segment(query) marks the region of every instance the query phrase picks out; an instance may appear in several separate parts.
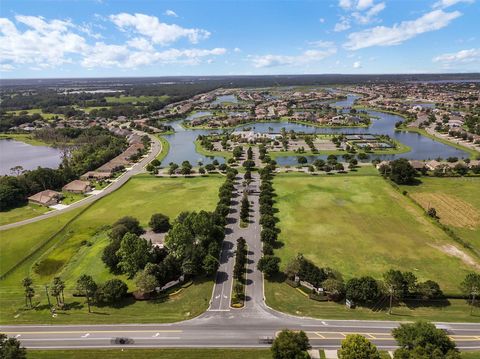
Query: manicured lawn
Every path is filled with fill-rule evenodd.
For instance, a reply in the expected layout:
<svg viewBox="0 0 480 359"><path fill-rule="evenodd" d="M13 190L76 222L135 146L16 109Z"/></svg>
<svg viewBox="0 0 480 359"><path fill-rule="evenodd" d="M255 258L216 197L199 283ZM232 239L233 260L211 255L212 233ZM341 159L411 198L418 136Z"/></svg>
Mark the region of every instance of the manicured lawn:
<svg viewBox="0 0 480 359"><path fill-rule="evenodd" d="M1 274L27 255L48 238L53 236L49 246L39 251L23 265L6 278L0 282L1 307L4 312L0 317L2 321L11 320L15 311L24 307L20 282L23 277L30 274L36 285L49 284L54 275L60 275L66 282L68 288L73 289L80 274L91 274L98 283L113 277L101 261L102 250L107 245L106 226L110 225L123 216L130 215L139 219L142 226L146 226L152 214L158 212L166 214L173 220L181 211L194 210L213 210L217 201L217 191L223 180L222 176L197 177L193 178L160 178L147 175L140 175L133 178L121 188L91 205L62 231L58 233L59 228L80 211L80 208L49 219L1 232L0 251ZM108 322L121 321L121 314L138 316L138 321L172 321L186 318L187 309L179 311L175 320L169 312L164 319L158 318L151 320L144 302L122 308L115 316L98 316L94 320ZM191 306L185 304L185 308L190 308L191 315L197 315L206 309L212 285L210 281L200 286L204 294L187 298L198 302ZM44 316L33 315L37 310L26 316L26 321L41 322L45 320ZM84 320L70 313L65 317L72 322ZM40 287L37 292L45 302L43 292ZM126 283L133 289L131 280ZM141 316L135 312L143 309ZM37 268L31 270L36 262ZM130 314L128 308L134 308Z"/></svg>
<svg viewBox="0 0 480 359"><path fill-rule="evenodd" d="M480 252L480 177L450 177L446 178L430 177L421 177L422 184L415 186L402 186L402 190L408 191L409 195L426 210L430 207L435 208L440 222L448 226L463 239L473 245Z"/></svg>
<svg viewBox="0 0 480 359"><path fill-rule="evenodd" d="M190 319L203 313L208 307L212 291L213 283L212 279L200 279L188 287L183 289L179 292L158 300L142 301L136 301L126 298L115 307L103 306L92 306L92 313L88 313L87 304L85 298L72 296L73 290L72 286L68 286L65 293L65 300L68 310L61 311L57 309L57 315L54 319L50 313L44 287L39 285L35 286L36 295L33 301L35 307L33 310L25 309L23 296L22 292L10 293L1 293L0 324L29 324L33 323L46 324L79 324L134 323L165 323Z"/></svg>
<svg viewBox="0 0 480 359"><path fill-rule="evenodd" d="M409 307L404 304L400 306L395 306L390 316L387 309L375 312L368 308L358 307L354 309L348 309L342 304L337 304L333 302L320 302L309 299L305 294L283 282L269 281L265 281L265 293L268 305L277 310L294 315L313 317L324 319L372 320L392 320L399 321L404 320L409 321L422 319L431 321L460 322L480 322L480 308L475 309L473 315L470 315L470 307L465 300L459 299L450 300L446 303L438 303L432 306L423 306L417 307L411 303Z"/></svg>
<svg viewBox="0 0 480 359"><path fill-rule="evenodd" d="M42 206L33 204L27 204L27 205L9 210L0 212L0 225L3 225L20 221L40 215L45 213L51 210L47 207Z"/></svg>
<svg viewBox="0 0 480 359"><path fill-rule="evenodd" d="M41 108L38 108L34 109L24 110L10 111L7 112L11 113L20 114L21 112L25 112L30 115L35 114L39 114L45 119L50 119L54 117L63 118L64 118L64 115L62 114L44 113Z"/></svg>
<svg viewBox="0 0 480 359"><path fill-rule="evenodd" d="M68 205L78 201L82 199L86 198L86 195L63 191L64 198L61 200L61 204Z"/></svg>
<svg viewBox="0 0 480 359"><path fill-rule="evenodd" d="M462 359L479 359L480 357L480 351L472 351L470 352L462 352L461 355Z"/></svg>
<svg viewBox="0 0 480 359"><path fill-rule="evenodd" d="M161 144L162 147L160 152L157 156L156 158L160 161L164 161L163 160L168 154L170 149L170 145L168 141L162 136L161 135L157 135L158 139L160 140Z"/></svg>
<svg viewBox="0 0 480 359"><path fill-rule="evenodd" d="M327 266L341 272L346 280L354 276L367 275L380 279L383 273L391 268L413 271L420 281L430 279L438 282L445 293L458 293L461 279L475 268L444 252L439 247L445 245L456 245L445 233L424 216L423 211L394 189L380 176L345 175L323 176L293 175L277 175L274 180L274 186L277 192L278 226L281 230L279 238L284 245L275 252L281 259L283 268L298 253L302 253L319 266Z"/></svg>
<svg viewBox="0 0 480 359"><path fill-rule="evenodd" d="M65 359L91 359L95 358L114 359L134 359L138 358L149 359L182 359L186 358L197 359L246 359L250 358L263 359L269 359L272 357L269 349L197 349L126 349L92 350L88 349L84 350L59 350L55 351L41 350L28 350L27 359L49 359L54 357Z"/></svg>
<svg viewBox="0 0 480 359"><path fill-rule="evenodd" d="M138 102L152 102L156 100L163 101L164 101L170 97L166 95L162 96L122 96L124 95L117 97L113 96L109 96L105 97L107 103L132 103L134 104Z"/></svg>
<svg viewBox="0 0 480 359"><path fill-rule="evenodd" d="M194 143L196 152L204 156L219 156L228 159L234 156L233 155L231 151L210 151L204 148L201 144L199 140L195 140Z"/></svg>

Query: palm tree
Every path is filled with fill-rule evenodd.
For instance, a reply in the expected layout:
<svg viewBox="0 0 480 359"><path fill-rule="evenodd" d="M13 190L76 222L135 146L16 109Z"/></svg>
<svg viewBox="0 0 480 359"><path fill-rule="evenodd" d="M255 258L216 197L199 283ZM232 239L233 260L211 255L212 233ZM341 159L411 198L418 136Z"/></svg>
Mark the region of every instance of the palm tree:
<svg viewBox="0 0 480 359"><path fill-rule="evenodd" d="M30 308L32 308L32 298L35 294L35 291L32 286L33 282L31 278L27 277L22 280L22 286L24 287L25 291L24 290L25 296L25 306L27 306L27 302L28 300L30 304Z"/></svg>
<svg viewBox="0 0 480 359"><path fill-rule="evenodd" d="M58 295L57 302L58 304L60 297L60 293L61 295L61 303L63 304L65 303L64 299L64 295L65 283L60 277L55 277L53 282L53 286L51 286L56 288L56 290L54 291L58 292Z"/></svg>

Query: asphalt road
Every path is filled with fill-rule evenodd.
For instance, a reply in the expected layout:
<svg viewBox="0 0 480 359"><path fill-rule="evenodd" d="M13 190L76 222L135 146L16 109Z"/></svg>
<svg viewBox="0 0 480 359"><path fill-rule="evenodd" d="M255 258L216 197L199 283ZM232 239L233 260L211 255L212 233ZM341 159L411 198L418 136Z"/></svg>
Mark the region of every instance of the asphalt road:
<svg viewBox="0 0 480 359"><path fill-rule="evenodd" d="M177 323L165 324L69 325L34 325L0 326L0 331L18 339L28 348L47 349L108 348L130 347L135 348L166 347L266 347L270 344L259 343L259 338L264 336L273 337L282 329L302 330L306 332L313 347L331 349L338 348L345 336L351 333L360 333L382 349L394 349L396 344L390 333L400 323L391 321L339 320L323 320L294 316L274 311L265 304L262 273L256 269L256 265L261 256L258 193L252 193L248 196L251 202L250 225L246 228L239 228L239 204L243 190L243 179L240 174L235 187L237 194L231 208L225 241L221 254L221 262L215 284L209 309L205 313L194 319ZM230 300L235 244L238 236L243 236L247 242L249 251L247 272L246 305L241 309L230 308ZM480 323L437 323L437 327L444 329L461 350L480 350ZM258 174L253 174L253 180L250 188L258 188L260 180ZM126 344L118 344L118 338L126 338Z"/></svg>
<svg viewBox="0 0 480 359"><path fill-rule="evenodd" d="M154 159L162 149L160 140L154 136L149 135L152 141L151 148L147 156L140 161L134 164L131 169L125 172L107 187L97 194L89 196L82 200L74 203L65 208L48 212L42 215L21 221L0 226L0 231L25 225L26 224L32 223L56 216L96 201L105 196L115 191L122 186L133 176L146 171L144 167Z"/></svg>

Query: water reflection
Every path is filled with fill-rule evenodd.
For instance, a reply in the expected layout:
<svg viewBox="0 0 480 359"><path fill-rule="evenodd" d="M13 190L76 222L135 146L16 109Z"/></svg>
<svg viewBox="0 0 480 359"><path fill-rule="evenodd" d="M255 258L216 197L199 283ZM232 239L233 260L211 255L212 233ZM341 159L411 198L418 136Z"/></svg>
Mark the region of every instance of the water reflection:
<svg viewBox="0 0 480 359"><path fill-rule="evenodd" d="M367 128L353 127L331 128L320 128L301 124L281 122L262 122L240 127L250 127L258 132L280 132L283 127L288 131L293 130L297 132L325 134L352 134L361 133L386 134L411 148L410 152L401 154L379 155L371 155L369 162L373 157L385 160L390 160L401 157L421 160L432 159L440 157L445 158L449 157L468 158L468 153L416 133L401 131L395 131L395 123L403 120L400 116L371 110L367 110L368 114L378 119L373 119L371 125ZM168 123L175 128L176 134L164 136L171 144L170 152L165 159L164 164L171 162L179 163L185 160L195 164L199 161L208 163L216 159L221 163L225 161L220 157L206 157L197 153L193 142L197 136L221 132L221 130L185 130L180 124L181 120ZM346 99L333 103L332 106L340 107L345 110L351 107L358 96L349 94ZM279 165L292 165L297 163L296 156L276 158ZM317 158L326 158L326 156L307 156L308 160L312 161Z"/></svg>

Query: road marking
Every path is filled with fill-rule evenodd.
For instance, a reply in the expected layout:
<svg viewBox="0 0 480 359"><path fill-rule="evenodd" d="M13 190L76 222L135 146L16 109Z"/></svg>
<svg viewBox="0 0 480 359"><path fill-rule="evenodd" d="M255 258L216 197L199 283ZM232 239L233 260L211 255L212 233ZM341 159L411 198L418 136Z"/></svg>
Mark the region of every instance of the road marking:
<svg viewBox="0 0 480 359"><path fill-rule="evenodd" d="M85 338L91 335L89 334L91 333L87 333L81 337Z"/></svg>
<svg viewBox="0 0 480 359"><path fill-rule="evenodd" d="M14 337L17 338L22 337L20 336L22 335L18 334Z"/></svg>
<svg viewBox="0 0 480 359"><path fill-rule="evenodd" d="M144 329L146 330L103 330L91 331L87 334L94 333L147 333L151 332L154 333L158 332L163 333L182 333L184 330L154 330L156 331ZM85 331L76 331L30 331L20 332L23 334L76 334L85 333ZM6 334L18 334L18 331L14 332L3 332Z"/></svg>

